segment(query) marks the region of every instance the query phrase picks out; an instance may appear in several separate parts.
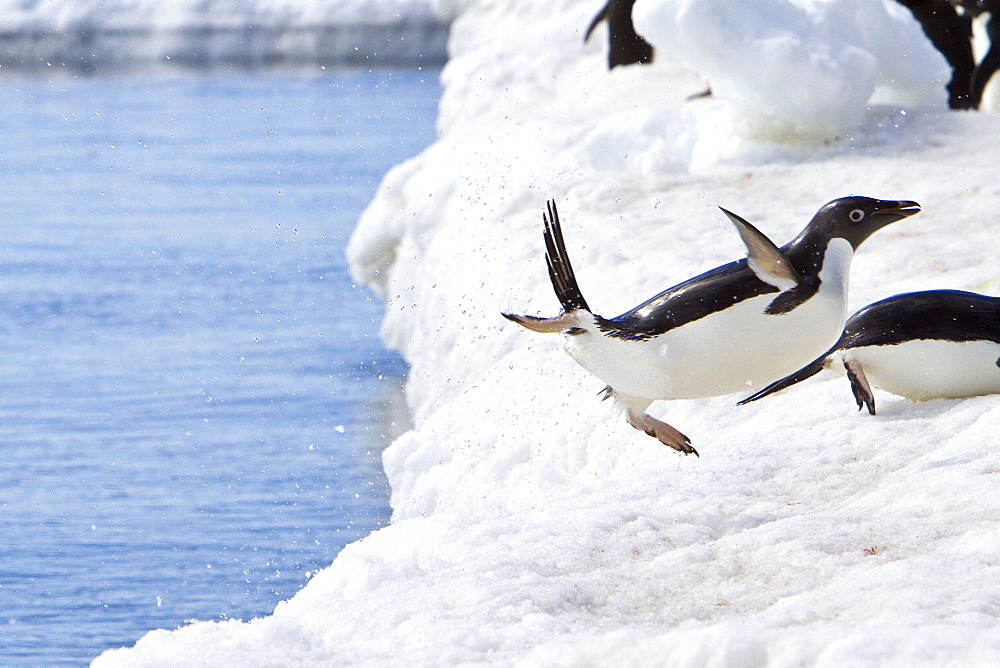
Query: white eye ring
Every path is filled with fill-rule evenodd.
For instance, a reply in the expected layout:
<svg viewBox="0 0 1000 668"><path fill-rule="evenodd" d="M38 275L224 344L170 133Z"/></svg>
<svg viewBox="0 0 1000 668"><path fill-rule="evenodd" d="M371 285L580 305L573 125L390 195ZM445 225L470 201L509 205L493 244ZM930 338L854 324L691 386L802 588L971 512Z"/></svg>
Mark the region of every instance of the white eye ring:
<svg viewBox="0 0 1000 668"><path fill-rule="evenodd" d="M855 209L850 212L849 217L851 221L856 223L861 221L865 216L865 212L860 209Z"/></svg>

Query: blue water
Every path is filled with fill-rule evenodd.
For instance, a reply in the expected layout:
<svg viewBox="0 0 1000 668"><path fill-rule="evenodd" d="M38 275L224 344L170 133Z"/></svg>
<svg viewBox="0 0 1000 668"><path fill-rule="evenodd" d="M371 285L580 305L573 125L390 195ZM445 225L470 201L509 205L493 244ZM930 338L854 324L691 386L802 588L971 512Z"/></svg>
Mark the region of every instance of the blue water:
<svg viewBox="0 0 1000 668"><path fill-rule="evenodd" d="M437 70L408 72L336 72L313 77L238 75L170 79L0 80L0 631L0 664L83 664L106 648L132 644L151 628L176 628L187 620L261 617L297 591L345 545L389 521L388 492L379 452L404 421L396 402L406 365L377 339L382 304L350 281L342 253L353 226L386 170L431 143L439 91Z"/></svg>

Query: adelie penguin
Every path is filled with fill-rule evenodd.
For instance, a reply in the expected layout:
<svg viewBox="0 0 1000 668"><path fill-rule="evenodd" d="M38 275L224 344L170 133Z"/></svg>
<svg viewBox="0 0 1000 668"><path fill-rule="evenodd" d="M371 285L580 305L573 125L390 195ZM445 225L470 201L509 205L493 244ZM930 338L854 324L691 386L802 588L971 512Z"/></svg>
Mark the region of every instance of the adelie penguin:
<svg viewBox="0 0 1000 668"><path fill-rule="evenodd" d="M739 403L744 404L757 400L814 376L825 368L846 371L859 410L866 406L870 415L875 415L874 387L916 401L944 398L960 398L1000 392L1000 298L953 290L936 290L897 295L866 306L850 318L840 339L831 349L798 371L770 385Z"/></svg>
<svg viewBox="0 0 1000 668"><path fill-rule="evenodd" d="M503 313L505 317L539 333L566 333L568 353L581 365L605 383L604 398L613 398L629 424L684 454L697 454L685 434L646 413L655 400L688 399L723 395L765 385L805 365L831 347L842 334L846 312L849 265L858 246L880 228L918 212L920 206L911 201L890 201L848 196L825 204L796 238L780 248L740 216L722 209L739 233L747 249L747 258L720 266L664 291L622 314L608 319L593 312L581 293L568 256L555 204L550 201L543 217L547 267L562 313L552 318Z"/></svg>

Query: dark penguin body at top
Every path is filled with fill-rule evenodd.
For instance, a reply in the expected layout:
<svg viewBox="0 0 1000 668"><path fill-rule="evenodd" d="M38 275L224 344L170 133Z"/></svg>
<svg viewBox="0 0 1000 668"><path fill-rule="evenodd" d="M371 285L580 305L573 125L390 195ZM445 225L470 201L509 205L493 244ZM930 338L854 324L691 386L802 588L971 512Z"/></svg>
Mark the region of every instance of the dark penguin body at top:
<svg viewBox="0 0 1000 668"><path fill-rule="evenodd" d="M860 310L849 319L837 344L808 365L745 399L741 404L757 400L814 376L825 368L846 370L859 408L866 406L871 414L876 414L872 386L915 401L939 398L959 398L1000 392L1000 298L956 290L934 290L897 295L874 303Z"/></svg>
<svg viewBox="0 0 1000 668"><path fill-rule="evenodd" d="M588 41L595 28L603 21L607 21L609 46L608 57L608 69L631 64L645 64L653 61L654 49L646 40L635 31L632 16L632 12L635 0L609 0L592 20L586 31L584 41Z"/></svg>

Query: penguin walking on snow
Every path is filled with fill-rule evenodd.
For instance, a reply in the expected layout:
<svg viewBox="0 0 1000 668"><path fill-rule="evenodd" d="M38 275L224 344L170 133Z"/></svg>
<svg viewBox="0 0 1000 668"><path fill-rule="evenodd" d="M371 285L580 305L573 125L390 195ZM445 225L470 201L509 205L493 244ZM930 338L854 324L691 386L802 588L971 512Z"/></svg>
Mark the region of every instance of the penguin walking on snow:
<svg viewBox="0 0 1000 668"><path fill-rule="evenodd" d="M563 312L552 318L503 313L505 317L535 332L567 334L567 351L578 363L607 384L603 398L612 398L631 425L684 454L698 454L683 433L645 412L653 401L721 396L769 383L799 368L830 348L842 334L846 312L849 264L858 246L880 228L919 212L919 205L911 201L891 201L849 196L825 204L796 238L780 248L743 218L722 208L747 247L747 258L721 266L668 289L617 317L607 318L594 314L582 295L568 257L555 204L550 201L543 222L549 276Z"/></svg>
<svg viewBox="0 0 1000 668"><path fill-rule="evenodd" d="M896 295L864 307L850 318L840 339L831 349L803 368L741 401L740 405L757 400L814 376L824 368L845 369L859 410L866 406L871 416L876 414L872 386L915 401L943 398L958 398L1000 393L1000 298L953 290L935 290Z"/></svg>

